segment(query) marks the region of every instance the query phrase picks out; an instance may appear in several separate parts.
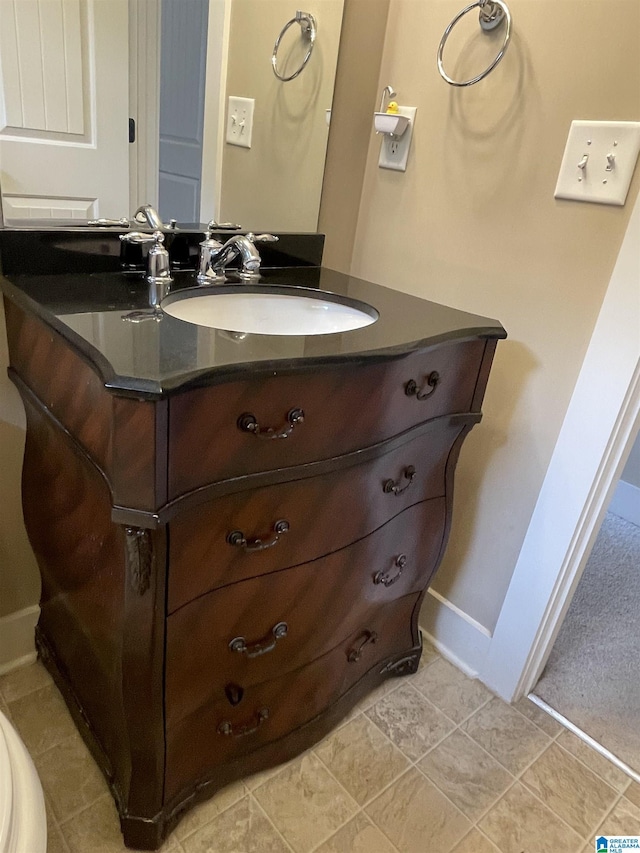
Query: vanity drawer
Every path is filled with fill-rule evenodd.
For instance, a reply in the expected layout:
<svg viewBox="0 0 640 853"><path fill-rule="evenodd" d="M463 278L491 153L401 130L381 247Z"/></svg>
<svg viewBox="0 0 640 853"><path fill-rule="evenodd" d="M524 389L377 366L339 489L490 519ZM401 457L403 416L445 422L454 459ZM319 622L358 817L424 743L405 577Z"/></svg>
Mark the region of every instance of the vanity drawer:
<svg viewBox="0 0 640 853"><path fill-rule="evenodd" d="M364 617L339 645L311 663L256 686L237 681L238 690L233 698L238 704L232 705L223 688L211 688L204 703L178 723L167 725L166 799L170 799L191 781L205 775L214 767L244 755L291 732L312 719L332 704L374 666L411 649L420 643L411 626L413 612L419 598L417 594L404 597Z"/></svg>
<svg viewBox="0 0 640 853"><path fill-rule="evenodd" d="M200 486L225 479L328 459L380 442L419 423L444 414L470 411L486 343L482 339L445 344L383 363L362 366L318 367L293 374L258 378L191 390L169 400L169 421L168 495L169 500Z"/></svg>
<svg viewBox="0 0 640 853"><path fill-rule="evenodd" d="M424 588L437 562L445 528L445 498L435 498L412 507L363 540L319 560L221 588L197 599L168 617L166 641L166 704L168 725L172 725L206 702L213 686L256 684L297 668L323 654L369 618L384 604Z"/></svg>
<svg viewBox="0 0 640 853"><path fill-rule="evenodd" d="M172 612L202 594L218 587L306 562L342 548L367 535L410 506L429 498L444 495L446 466L453 446L465 427L447 420L440 420L428 425L425 432L392 451L371 461L308 479L227 495L180 514L169 524L169 554L168 609Z"/></svg>

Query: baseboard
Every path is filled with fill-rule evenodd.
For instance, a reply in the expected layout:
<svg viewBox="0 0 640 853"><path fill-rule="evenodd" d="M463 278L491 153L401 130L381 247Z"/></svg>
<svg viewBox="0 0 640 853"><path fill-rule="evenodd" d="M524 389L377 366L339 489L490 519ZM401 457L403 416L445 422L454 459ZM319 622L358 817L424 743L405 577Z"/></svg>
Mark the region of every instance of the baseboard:
<svg viewBox="0 0 640 853"><path fill-rule="evenodd" d="M485 627L434 590L429 590L429 594L425 597L420 617L420 627L427 638L444 658L448 660L470 677L477 678L491 642L491 634Z"/></svg>
<svg viewBox="0 0 640 853"><path fill-rule="evenodd" d="M612 499L608 508L610 512L640 527L640 488L629 483L621 479L617 486Z"/></svg>
<svg viewBox="0 0 640 853"><path fill-rule="evenodd" d="M35 628L41 608L35 605L0 618L0 675L14 669L32 662L36 659L35 640Z"/></svg>

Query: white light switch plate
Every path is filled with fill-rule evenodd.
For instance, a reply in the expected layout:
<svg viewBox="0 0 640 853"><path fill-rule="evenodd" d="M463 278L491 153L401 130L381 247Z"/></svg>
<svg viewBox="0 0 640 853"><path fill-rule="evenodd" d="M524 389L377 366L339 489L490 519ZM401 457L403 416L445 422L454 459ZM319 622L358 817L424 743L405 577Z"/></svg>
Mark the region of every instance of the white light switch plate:
<svg viewBox="0 0 640 853"><path fill-rule="evenodd" d="M398 106L398 114L409 117L410 121L401 137L393 137L388 134L380 134L382 140L379 158L379 167L382 168L402 171L406 171L408 156L417 109L416 107L410 107Z"/></svg>
<svg viewBox="0 0 640 853"><path fill-rule="evenodd" d="M555 191L555 197L588 202L617 205L624 205L640 148L640 122L572 121Z"/></svg>
<svg viewBox="0 0 640 853"><path fill-rule="evenodd" d="M243 97L229 96L226 132L226 142L229 144L247 148L251 148L253 121L253 117L255 100Z"/></svg>

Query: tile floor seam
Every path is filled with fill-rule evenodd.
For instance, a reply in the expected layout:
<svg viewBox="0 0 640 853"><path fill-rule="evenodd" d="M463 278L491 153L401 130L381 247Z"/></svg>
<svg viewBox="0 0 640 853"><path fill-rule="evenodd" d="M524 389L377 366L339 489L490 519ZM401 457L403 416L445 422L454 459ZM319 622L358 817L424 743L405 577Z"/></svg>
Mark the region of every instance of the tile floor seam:
<svg viewBox="0 0 640 853"><path fill-rule="evenodd" d="M552 744L550 744L535 758L534 758L532 762L526 767L525 767L517 777L517 781L520 781L523 786L529 791L536 796L537 799L540 799L529 787L527 784L522 781L522 777L544 753ZM614 792L614 793L618 795L618 800L615 801L614 805L606 814L608 815L610 812L624 795L624 792L619 792L608 783L601 777L598 776L599 779L610 787ZM562 820L566 823L562 817L555 812L555 810L549 806L547 806L548 808ZM591 770L591 768L590 768L582 762L580 762L587 770ZM575 758L568 750L565 750L569 755ZM606 816L605 817L604 816L600 822L599 820L598 826L604 820ZM592 772L596 775L594 770L590 772ZM551 742L555 744L555 740ZM559 743L558 746L560 746ZM541 802L543 802L542 799Z"/></svg>
<svg viewBox="0 0 640 853"><path fill-rule="evenodd" d="M546 735L549 739L549 742L538 752L535 755L532 759L522 770L515 773L506 766L497 756L485 749L491 756L495 760L517 780L537 761L548 748L552 745L553 741L550 736ZM478 746L482 746L472 735L467 732L465 732Z"/></svg>
<svg viewBox="0 0 640 853"><path fill-rule="evenodd" d="M496 849L503 853L495 842L476 824L474 824L474 829Z"/></svg>
<svg viewBox="0 0 640 853"><path fill-rule="evenodd" d="M460 727L447 716L447 720L452 723L454 727L441 738L431 746L415 760L406 754L399 745L394 742L380 727L380 726L365 713L368 720L376 726L382 733L404 756L414 767L417 762L422 760L430 751L438 746L455 731ZM418 691L417 688L412 688L417 692L421 699L424 699L437 713L444 713ZM385 696L379 701L381 701L387 697Z"/></svg>
<svg viewBox="0 0 640 853"><path fill-rule="evenodd" d="M545 808L549 811L580 839L583 837L580 832L575 829L560 815L547 803L546 803L532 790L518 777L515 784L519 784Z"/></svg>
<svg viewBox="0 0 640 853"><path fill-rule="evenodd" d="M460 807L455 804L446 793L441 789L436 781L429 776L416 764L416 769L447 799L471 822L474 828L479 821L483 819L486 815L513 786L518 780L510 771L506 771L512 779L507 788L500 794L496 798L476 819L472 818L465 814ZM501 764L501 769L504 769Z"/></svg>
<svg viewBox="0 0 640 853"><path fill-rule="evenodd" d="M617 793L623 795L631 785L634 780L623 771L583 741L578 738L574 735L578 740L595 754L622 773L627 779L627 783L621 792L603 777L598 771L586 764L583 760L561 744L557 743L558 747L575 759L584 767L589 770L601 780L611 787ZM561 733L568 732L573 735L573 733L568 729L563 728Z"/></svg>
<svg viewBox="0 0 640 853"><path fill-rule="evenodd" d="M46 794L44 794L45 806L45 811L48 817L49 821L53 824L55 829L57 829L58 834L62 841L63 847L66 853L70 853L70 849L67 843L67 841L61 826L56 816L52 806Z"/></svg>
<svg viewBox="0 0 640 853"><path fill-rule="evenodd" d="M560 733L560 732L552 736L534 721L516 707L517 704L506 702L498 697L497 698L504 702L507 706L511 708L515 711L523 718L533 725L534 725L536 729L540 731L548 737L552 742Z"/></svg>
<svg viewBox="0 0 640 853"><path fill-rule="evenodd" d="M58 834L62 844L63 850L67 853L71 853L71 849L67 841L66 836L60 827L58 827Z"/></svg>
<svg viewBox="0 0 640 853"><path fill-rule="evenodd" d="M256 804L258 808L263 814L278 836L283 842L288 850L292 853L297 853L293 847L287 840L283 834L278 828L269 814L256 797L253 796L253 792L247 790L247 796Z"/></svg>
<svg viewBox="0 0 640 853"><path fill-rule="evenodd" d="M355 799L336 777L322 760L315 752L315 747L309 751L320 763L329 775L342 791L356 806L356 811L319 842L319 845L329 840L335 833L341 829L362 809ZM265 807L261 806L266 815L270 818L270 822L273 822ZM300 853L297 851L287 842L293 853ZM270 782L274 776L264 782ZM283 838L286 843L286 839L283 834ZM256 797L255 800L261 805ZM252 795L255 792L248 792ZM255 790L257 791L262 785ZM281 836L282 833L278 831Z"/></svg>
<svg viewBox="0 0 640 853"><path fill-rule="evenodd" d="M520 779L515 779L513 784L506 790L496 802L492 808L514 788L518 784L522 785L528 793L536 799L571 831L576 835L580 842L581 849L585 842L589 840L589 832L584 837L572 827L546 803L536 796L534 792L524 785ZM497 843L477 824L486 817L487 812L474 824L474 828L486 836L491 843L503 853L504 853ZM615 807L615 804L606 814L598 824L598 826L602 823ZM581 853L580 849L572 853ZM523 853L528 853L528 851L523 851Z"/></svg>
<svg viewBox="0 0 640 853"><path fill-rule="evenodd" d="M34 759L34 763L38 762L49 753L53 750L62 746L69 741L75 740L79 737L82 744L89 752L92 761L97 768L98 765L93 756L88 749L85 742L79 732L73 734L50 746L46 749L38 754ZM101 770L100 772L101 778L105 779Z"/></svg>
<svg viewBox="0 0 640 853"><path fill-rule="evenodd" d="M365 713L376 704L389 696L397 690L403 683L407 683L406 677L395 677L398 683L392 687L381 697L374 700L368 705L362 705L359 712L361 714ZM380 686L393 680L392 678L388 678L385 683L384 679L378 686ZM356 705L360 705L368 698L365 695Z"/></svg>
<svg viewBox="0 0 640 853"><path fill-rule="evenodd" d="M315 853L318 849L320 847L332 838L339 832L352 820L362 813L362 808L361 808L345 822L339 826L336 830L332 831L330 835L326 838L320 841L312 847L309 853Z"/></svg>
<svg viewBox="0 0 640 853"><path fill-rule="evenodd" d="M415 762L415 764L427 757L430 753L436 749L449 737L458 732L471 740L474 746L476 746L494 761L498 763L501 769L505 770L515 782L519 777L501 763L496 756L491 753L488 749L474 739L468 732L464 731L461 727L467 720L463 720L459 725L435 745L431 748L420 758Z"/></svg>
<svg viewBox="0 0 640 853"><path fill-rule="evenodd" d="M391 839L381 826L380 827L373 817L367 813L366 813L363 808L363 812L370 822L382 835L389 843L390 845L396 853L404 853L406 852L399 849Z"/></svg>
<svg viewBox="0 0 640 853"><path fill-rule="evenodd" d="M553 735L550 734L540 725L533 719L529 717L525 714L517 707L517 703L504 702L516 711L527 720L535 726L552 740L556 740L565 729L562 727ZM543 711L534 704L536 703L530 703L542 713L546 714L550 720L555 720L552 716ZM527 699L529 701L525 695L523 698ZM558 725L562 725L559 722Z"/></svg>
<svg viewBox="0 0 640 853"><path fill-rule="evenodd" d="M610 809L606 812L598 823L594 830L589 833L585 835L583 841L588 842L592 840L598 828L605 822L625 796L621 793L618 798L614 802Z"/></svg>
<svg viewBox="0 0 640 853"><path fill-rule="evenodd" d="M418 762L423 760L426 756L428 754L439 746L450 736L460 728L454 724L454 728L448 732L431 746L422 754L418 758L414 760L408 756L404 756L415 766L416 766Z"/></svg>
<svg viewBox="0 0 640 853"><path fill-rule="evenodd" d="M199 831L214 821L229 809L235 806L246 796L252 793L245 784L244 780L240 780L243 787L243 793L233 802L224 807L208 820L201 825L186 833L182 839L175 837L178 842L187 840ZM193 813L193 808L185 810L181 818L172 830L172 834L175 833L176 829L180 824L182 819ZM212 801L220 790L225 790L226 787L218 790L209 798L203 800L194 807L196 807Z"/></svg>
<svg viewBox="0 0 640 853"><path fill-rule="evenodd" d="M413 685L420 695L424 698L453 723L458 727L467 721L476 713L486 706L492 699L499 698L494 694L492 694L476 708L460 721L454 719L442 709L438 706L424 693L418 688ZM479 679L471 679L475 681ZM434 663L435 661L430 662Z"/></svg>
<svg viewBox="0 0 640 853"><path fill-rule="evenodd" d="M564 820L553 807L545 803L527 783L522 778L527 771L533 766L538 759L535 759L529 767L522 771L518 779L524 787L538 799L542 801L553 813L561 819ZM610 785L604 780L599 777L596 777L604 784L606 784L615 795L618 795L618 799L614 802L619 802L619 799L623 797L623 793L619 792ZM602 822L604 817L599 820L594 828L595 830ZM585 765L582 765L586 768L587 771L591 769ZM567 754L571 757L576 758L569 753ZM578 831L574 829L574 832L578 833ZM542 757L543 752L538 758ZM606 812L608 814L610 810ZM595 771L591 771L592 773Z"/></svg>
<svg viewBox="0 0 640 853"><path fill-rule="evenodd" d="M391 783L382 790L366 804L363 808L371 804L376 798L380 796L401 778L412 769L414 769L442 795L452 807L470 823L470 830L473 826L473 822L450 798L447 794L438 787L436 783L420 770L414 762L410 767L406 768L406 770ZM370 819L375 823L375 819L369 815ZM378 826L377 822L375 825Z"/></svg>
<svg viewBox="0 0 640 853"><path fill-rule="evenodd" d="M376 728L394 748L401 752L401 753L408 761L413 762L388 735L369 717L365 710L359 713L364 716L369 723L373 724ZM389 693L377 700L377 702L372 704L367 710L371 710L377 703L387 698L393 691L390 691ZM339 729L335 729L327 736L326 740L330 739L334 733ZM315 749L323 743L325 739L317 744L312 749L315 753ZM356 716L348 721L347 725L354 721L358 717ZM342 729L345 726L341 726Z"/></svg>
<svg viewBox="0 0 640 853"><path fill-rule="evenodd" d="M374 816L365 811L365 806L361 809L371 823L384 837L398 853L405 853L405 851L401 851L395 844L390 837L380 825L379 825ZM376 796L379 796L391 786L388 786ZM410 767L400 776L404 775L410 771L411 767ZM369 805L372 803L375 798L374 798L367 804Z"/></svg>
<svg viewBox="0 0 640 853"><path fill-rule="evenodd" d="M400 779L413 765L410 759L391 741L390 742L393 746L400 751L404 758L409 761L409 765L400 772L388 783L362 804L357 803L355 799L338 780L328 766L318 754L314 753L332 777L358 805L360 811L363 811L369 804Z"/></svg>
<svg viewBox="0 0 640 853"><path fill-rule="evenodd" d="M360 807L356 813L349 818L327 837L316 844L308 853L314 853L324 844L332 839L336 835L346 826L352 821L356 819L359 815L363 815L378 831L382 832L381 828L377 826L370 817L364 810L364 807ZM393 849L396 853L400 853L395 846L390 842ZM383 833L386 839L388 837Z"/></svg>
<svg viewBox="0 0 640 853"><path fill-rule="evenodd" d="M61 827L69 821L76 818L85 811L93 806L102 798L107 794L113 801L113 797L109 789L107 791L100 794L94 799L70 813L63 818L57 818L54 811L53 813L57 820L60 827Z"/></svg>
<svg viewBox="0 0 640 853"><path fill-rule="evenodd" d="M315 746L311 751L315 757L322 765L331 777L339 786L342 790L356 805L358 810L362 810L363 807L359 804L355 798L340 781L335 775L330 768L315 751ZM340 828L348 823L352 818L350 818L342 824Z"/></svg>
<svg viewBox="0 0 640 853"><path fill-rule="evenodd" d="M94 806L101 798L109 797L110 801L113 802L113 797L110 791L103 793L90 803L86 804L62 820L58 821L59 828L64 832L65 827L72 821L76 819L86 811Z"/></svg>

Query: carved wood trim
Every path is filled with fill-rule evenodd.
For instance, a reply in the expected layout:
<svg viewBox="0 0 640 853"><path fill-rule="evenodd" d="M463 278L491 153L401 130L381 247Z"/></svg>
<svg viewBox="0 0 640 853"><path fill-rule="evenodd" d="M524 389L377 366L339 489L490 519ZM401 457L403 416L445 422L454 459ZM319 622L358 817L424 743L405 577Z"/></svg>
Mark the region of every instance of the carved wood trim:
<svg viewBox="0 0 640 853"><path fill-rule="evenodd" d="M390 662L380 670L380 674L385 674L390 673L396 676L402 676L412 674L417 671L421 654L415 653Z"/></svg>
<svg viewBox="0 0 640 853"><path fill-rule="evenodd" d="M135 527L125 527L125 534L127 569L132 589L141 596L147 592L150 586L151 572L153 560L153 552L151 538L149 530Z"/></svg>

